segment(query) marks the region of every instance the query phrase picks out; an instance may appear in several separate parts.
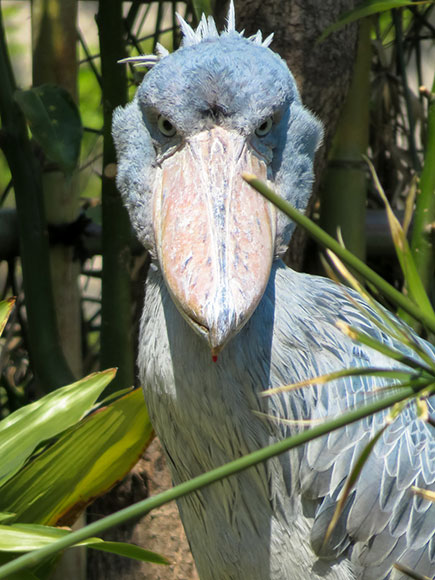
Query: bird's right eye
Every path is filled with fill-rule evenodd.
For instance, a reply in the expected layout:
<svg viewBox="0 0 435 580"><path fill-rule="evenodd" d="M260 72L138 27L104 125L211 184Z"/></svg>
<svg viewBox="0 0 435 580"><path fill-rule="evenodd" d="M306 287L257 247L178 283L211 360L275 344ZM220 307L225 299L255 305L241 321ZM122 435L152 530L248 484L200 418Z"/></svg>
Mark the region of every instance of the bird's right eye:
<svg viewBox="0 0 435 580"><path fill-rule="evenodd" d="M176 133L176 129L174 125L165 117L161 115L160 114L157 121L157 125L159 130L163 135L167 137L171 137L175 135Z"/></svg>

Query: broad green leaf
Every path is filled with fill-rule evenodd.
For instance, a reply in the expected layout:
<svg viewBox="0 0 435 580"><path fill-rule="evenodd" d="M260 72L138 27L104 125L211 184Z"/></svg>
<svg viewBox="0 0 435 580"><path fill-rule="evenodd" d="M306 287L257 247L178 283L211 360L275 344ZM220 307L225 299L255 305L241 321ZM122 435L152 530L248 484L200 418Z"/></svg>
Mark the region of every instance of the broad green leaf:
<svg viewBox="0 0 435 580"><path fill-rule="evenodd" d="M14 519L16 514L8 512L0 512L0 523L2 523L9 520L13 520Z"/></svg>
<svg viewBox="0 0 435 580"><path fill-rule="evenodd" d="M15 303L15 298L10 298L8 299L0 302L0 337L5 327L5 326L13 307Z"/></svg>
<svg viewBox="0 0 435 580"><path fill-rule="evenodd" d="M16 521L49 524L71 524L88 503L112 487L115 483L123 478L137 461L152 437L152 430L141 390L137 389L92 414L63 434L58 441L46 449L3 486L0 491L0 510L16 513Z"/></svg>
<svg viewBox="0 0 435 580"><path fill-rule="evenodd" d="M69 529L33 524L15 524L10 526L0 525L0 552L15 553L21 553L39 549L71 533ZM169 564L168 560L160 555L142 548L136 545L120 542L106 542L99 538L92 537L75 544L78 546L84 546L143 561L166 565Z"/></svg>
<svg viewBox="0 0 435 580"><path fill-rule="evenodd" d="M79 112L77 107L69 93L64 89L56 85L44 84L44 85L15 93L15 99L27 120L33 136L49 159L58 164L64 173L70 173L77 165L79 157L83 129Z"/></svg>
<svg viewBox="0 0 435 580"><path fill-rule="evenodd" d="M407 0L366 0L358 4L356 8L342 14L338 20L331 25L327 27L319 38L318 42L322 41L332 33L343 28L345 26L362 18L390 10L396 8L401 8L409 6L415 6L419 4L426 4L433 3L433 0L414 2Z"/></svg>
<svg viewBox="0 0 435 580"><path fill-rule="evenodd" d="M110 369L99 373L94 373L79 381L50 393L39 400L23 407L8 416L0 422L0 485L2 485L20 469L39 444L61 433L76 423L89 411L96 400L107 385L114 377L116 370Z"/></svg>
<svg viewBox="0 0 435 580"><path fill-rule="evenodd" d="M30 524L15 524L13 525L0 525L0 551L5 552L24 552L37 549L49 544L70 532L66 529Z"/></svg>

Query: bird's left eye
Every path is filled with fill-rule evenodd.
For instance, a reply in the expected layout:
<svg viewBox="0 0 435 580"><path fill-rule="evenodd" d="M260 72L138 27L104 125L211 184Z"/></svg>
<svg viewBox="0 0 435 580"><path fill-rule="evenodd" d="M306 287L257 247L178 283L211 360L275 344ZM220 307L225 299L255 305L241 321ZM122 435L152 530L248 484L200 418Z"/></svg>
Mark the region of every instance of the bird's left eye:
<svg viewBox="0 0 435 580"><path fill-rule="evenodd" d="M261 125L259 125L255 131L255 134L259 137L263 137L267 135L270 131L271 130L273 125L273 121L272 117L270 117L264 121Z"/></svg>
<svg viewBox="0 0 435 580"><path fill-rule="evenodd" d="M159 131L165 136L167 137L171 137L175 135L176 131L176 129L174 125L165 117L161 115L158 118L157 123Z"/></svg>

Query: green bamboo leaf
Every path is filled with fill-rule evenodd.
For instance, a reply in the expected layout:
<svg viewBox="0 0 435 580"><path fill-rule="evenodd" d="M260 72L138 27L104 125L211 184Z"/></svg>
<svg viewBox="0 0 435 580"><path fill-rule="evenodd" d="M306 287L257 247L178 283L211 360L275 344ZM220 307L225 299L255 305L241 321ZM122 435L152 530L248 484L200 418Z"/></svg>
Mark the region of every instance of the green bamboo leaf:
<svg viewBox="0 0 435 580"><path fill-rule="evenodd" d="M27 120L33 136L49 159L58 164L64 173L70 173L77 165L79 157L83 129L79 112L77 107L69 93L64 89L56 85L44 84L44 85L15 93L15 99Z"/></svg>
<svg viewBox="0 0 435 580"><path fill-rule="evenodd" d="M385 378L390 378L394 380L405 380L409 381L420 377L420 373L412 373L395 369L383 369L375 367L357 367L337 371L318 376L302 381L288 385L284 385L270 389L261 392L261 395L265 397L272 396L278 393L299 389L306 386L317 385L317 386L325 384L331 381L343 378L357 376L373 376Z"/></svg>
<svg viewBox="0 0 435 580"><path fill-rule="evenodd" d="M39 444L57 435L76 423L89 411L100 394L115 375L116 370L110 369L99 373L95 373L79 381L65 387L58 389L35 402L25 406L11 414L0 422L0 486L9 479L20 469Z"/></svg>
<svg viewBox="0 0 435 580"><path fill-rule="evenodd" d="M390 10L397 8L403 8L409 6L414 6L420 4L428 4L433 3L433 0L414 2L407 0L366 0L363 2L359 3L358 7L342 14L340 18L334 23L327 27L319 38L318 42L322 41L332 33L341 29L345 26L362 18Z"/></svg>
<svg viewBox="0 0 435 580"><path fill-rule="evenodd" d="M107 406L98 410L64 433L60 439L46 449L30 462L3 486L0 491L0 510L15 513L15 521L53 525L57 524L68 525L72 524L80 513L91 501L105 492L124 477L139 458L151 439L153 433L141 390L137 389Z"/></svg>
<svg viewBox="0 0 435 580"><path fill-rule="evenodd" d="M382 354L418 371L426 371L429 376L421 377L424 381L429 378L433 378L433 370L431 367L427 366L421 361L417 361L405 355L401 352L395 349L390 347L384 343L377 340L363 332L339 320L335 324L341 331L352 339L378 351Z"/></svg>
<svg viewBox="0 0 435 580"><path fill-rule="evenodd" d="M414 335L410 333L408 328L390 315L377 303L360 283L350 272L336 255L328 249L326 252L335 269L346 281L350 286L354 288L371 307L378 316L379 320L368 311L347 292L347 298L376 326L384 333L396 339L413 350L426 364L428 368L435 370L435 361L421 346ZM333 278L338 282L337 277Z"/></svg>
<svg viewBox="0 0 435 580"><path fill-rule="evenodd" d="M435 333L435 320L433 316L429 316L412 301L392 286L370 268L366 264L344 248L333 238L325 232L316 224L305 215L300 212L253 174L244 173L242 176L244 180L265 197L297 224L303 228L313 239L323 246L330 249L352 268L383 293L384 296L392 301L409 314L416 320L420 322L430 330Z"/></svg>
<svg viewBox="0 0 435 580"><path fill-rule="evenodd" d="M0 512L0 523L10 520L14 519L15 515L14 513L6 512Z"/></svg>
<svg viewBox="0 0 435 580"><path fill-rule="evenodd" d="M142 548L137 545L119 542L113 542L105 541L93 545L89 545L91 548L134 559L162 565L169 565L170 563L166 558L154 552Z"/></svg>
<svg viewBox="0 0 435 580"><path fill-rule="evenodd" d="M15 298L10 298L8 299L0 302L0 337L5 327L5 326L13 307L15 303Z"/></svg>
<svg viewBox="0 0 435 580"><path fill-rule="evenodd" d="M409 295L413 300L424 311L427 316L435 318L435 314L423 284L419 276L410 247L407 240L405 233L400 223L396 217L391 207L380 183L373 165L369 159L364 156L369 168L377 190L386 208L389 225L396 253L402 270Z"/></svg>

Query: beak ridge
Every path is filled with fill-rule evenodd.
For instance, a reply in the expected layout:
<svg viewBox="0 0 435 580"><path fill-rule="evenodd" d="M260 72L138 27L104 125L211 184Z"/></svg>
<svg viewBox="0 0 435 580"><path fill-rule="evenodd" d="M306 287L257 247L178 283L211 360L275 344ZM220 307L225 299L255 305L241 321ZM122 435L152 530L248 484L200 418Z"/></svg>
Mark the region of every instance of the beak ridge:
<svg viewBox="0 0 435 580"><path fill-rule="evenodd" d="M240 134L217 127L190 137L183 148L164 161L155 194L154 211L154 227L158 258L168 288L179 310L195 331L206 339L214 356L243 327L259 303L267 284L274 255L276 216L274 207L248 185L241 177L244 172L253 173L265 180L267 175L266 162L255 153Z"/></svg>

